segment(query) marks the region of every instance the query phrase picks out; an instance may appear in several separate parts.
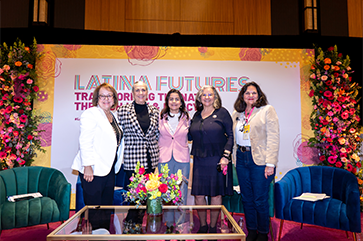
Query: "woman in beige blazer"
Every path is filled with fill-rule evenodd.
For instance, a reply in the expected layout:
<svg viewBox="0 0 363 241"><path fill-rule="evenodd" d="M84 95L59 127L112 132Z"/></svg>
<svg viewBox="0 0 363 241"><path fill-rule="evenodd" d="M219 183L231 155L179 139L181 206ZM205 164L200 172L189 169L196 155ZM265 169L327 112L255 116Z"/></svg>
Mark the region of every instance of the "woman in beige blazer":
<svg viewBox="0 0 363 241"><path fill-rule="evenodd" d="M233 122L233 130L235 143L234 148L234 160L236 160L236 167L245 215L248 234L246 241L263 240L268 240L269 224L269 211L268 196L269 184L273 180L275 173L275 168L278 161L279 141L279 127L278 118L275 110L272 106L268 104L266 97L256 82L249 82L243 86L234 105L235 110L232 116Z"/></svg>

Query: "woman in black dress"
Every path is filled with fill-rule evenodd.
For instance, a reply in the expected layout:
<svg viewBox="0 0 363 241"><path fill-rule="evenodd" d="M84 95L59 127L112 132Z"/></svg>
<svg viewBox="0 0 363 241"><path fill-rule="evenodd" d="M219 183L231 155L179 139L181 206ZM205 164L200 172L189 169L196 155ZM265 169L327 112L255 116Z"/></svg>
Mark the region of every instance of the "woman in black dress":
<svg viewBox="0 0 363 241"><path fill-rule="evenodd" d="M206 85L199 90L196 97L196 105L197 111L194 115L191 124L189 132L189 140L193 141L191 154L193 155L193 173L192 190L191 194L195 196L195 201L196 205L206 205L206 201L205 196L211 196L211 205L222 205L222 195L232 195L233 191L231 153L233 142L232 120L228 111L222 107L220 96L214 87ZM206 210L199 210L198 212L200 223L200 227L198 233L208 233L208 226L206 222ZM211 211L209 233L216 233L216 224L219 215L219 211ZM217 171L217 165L220 164L222 170L227 168L227 175L224 175L223 171Z"/></svg>

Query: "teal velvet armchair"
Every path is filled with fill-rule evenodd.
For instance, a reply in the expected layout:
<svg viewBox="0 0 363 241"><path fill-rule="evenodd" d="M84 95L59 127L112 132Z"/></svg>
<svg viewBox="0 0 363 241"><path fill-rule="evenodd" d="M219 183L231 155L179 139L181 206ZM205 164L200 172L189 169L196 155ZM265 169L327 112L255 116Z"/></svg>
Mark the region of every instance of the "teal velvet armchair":
<svg viewBox="0 0 363 241"><path fill-rule="evenodd" d="M70 205L71 185L60 171L52 168L33 166L28 167L18 167L11 169L0 171L0 232L2 230L30 226L41 224L47 224L51 222L67 220L69 217ZM15 202L9 202L6 197L10 196L31 193L35 193L40 192L43 197Z"/></svg>

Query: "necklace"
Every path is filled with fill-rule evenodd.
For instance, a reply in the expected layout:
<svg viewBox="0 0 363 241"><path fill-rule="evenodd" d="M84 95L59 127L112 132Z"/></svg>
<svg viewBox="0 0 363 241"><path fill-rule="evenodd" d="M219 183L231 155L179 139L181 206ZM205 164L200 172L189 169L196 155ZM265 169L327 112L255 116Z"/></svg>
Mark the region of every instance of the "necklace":
<svg viewBox="0 0 363 241"><path fill-rule="evenodd" d="M109 111L106 112L105 110L105 112L106 116L110 123L111 121L112 123L113 118L112 117L112 113Z"/></svg>

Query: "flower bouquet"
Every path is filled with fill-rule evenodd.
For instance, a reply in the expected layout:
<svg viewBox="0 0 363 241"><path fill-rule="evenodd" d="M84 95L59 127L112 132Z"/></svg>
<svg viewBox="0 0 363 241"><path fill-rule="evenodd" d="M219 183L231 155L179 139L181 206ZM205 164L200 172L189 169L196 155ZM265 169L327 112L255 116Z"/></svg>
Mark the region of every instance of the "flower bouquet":
<svg viewBox="0 0 363 241"><path fill-rule="evenodd" d="M42 118L34 113L33 103L37 98L39 88L37 84L36 62L41 56L37 51L37 44L34 38L33 44L28 47L18 39L12 47L5 44L0 45L0 170L23 166L30 166L37 155L36 151L45 152L41 145L41 130L37 128Z"/></svg>
<svg viewBox="0 0 363 241"><path fill-rule="evenodd" d="M311 91L309 95L312 99L314 109L311 115L311 126L315 136L309 140L310 145L316 147L319 151L319 159L322 164L346 169L356 175L361 167L360 159L358 154L361 144L359 133L360 126L359 107L357 100L359 87L357 83L352 82L350 75L353 71L349 65L350 61L349 57L343 58L343 55L337 52L337 47L330 47L325 53L319 47L315 62L311 65L310 86Z"/></svg>
<svg viewBox="0 0 363 241"><path fill-rule="evenodd" d="M135 203L137 207L142 204L147 204L147 211L154 214L161 213L161 205L163 201L166 203L172 202L173 204L180 205L182 202L181 191L179 187L182 181L182 173L180 169L178 170L176 174L171 174L169 177L169 169L167 164L163 165L162 166L159 174L157 170L153 173L145 174L145 168L138 162L136 167L135 172L130 179L131 182L128 186L129 190L126 194L126 200Z"/></svg>
<svg viewBox="0 0 363 241"><path fill-rule="evenodd" d="M343 54L339 53L336 46L328 48L326 52L318 47L315 60L312 64L310 71L310 91L309 95L312 99L313 109L310 122L314 135L309 141L309 146L317 148L319 157L319 164L329 166L345 169L357 176L361 190L363 190L363 172L362 163L359 156L359 151L362 144L362 140L360 136L362 129L360 125L360 107L358 103L360 99L358 95L360 87L357 82L353 82L350 75L354 72L350 66L350 60L347 55L345 59ZM363 196L361 199L361 206L363 211Z"/></svg>

